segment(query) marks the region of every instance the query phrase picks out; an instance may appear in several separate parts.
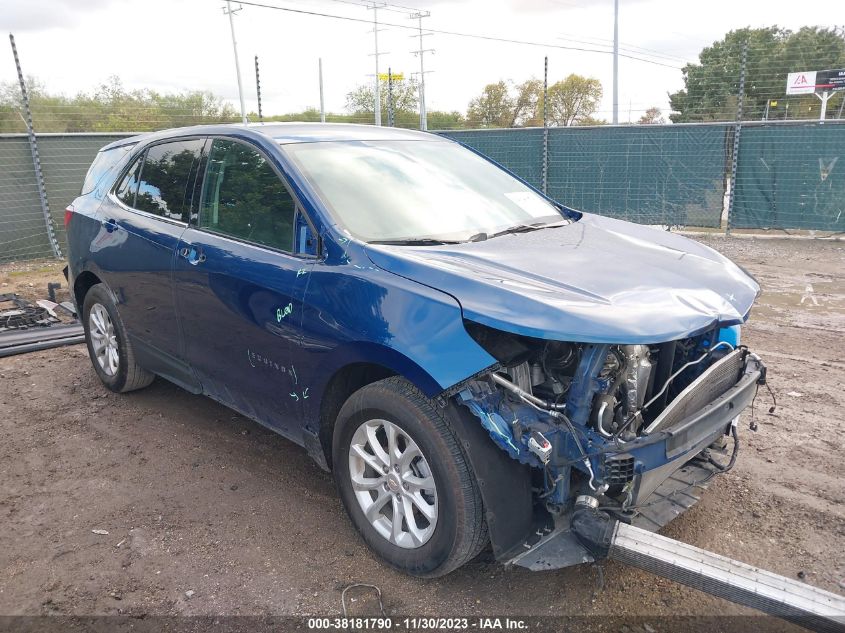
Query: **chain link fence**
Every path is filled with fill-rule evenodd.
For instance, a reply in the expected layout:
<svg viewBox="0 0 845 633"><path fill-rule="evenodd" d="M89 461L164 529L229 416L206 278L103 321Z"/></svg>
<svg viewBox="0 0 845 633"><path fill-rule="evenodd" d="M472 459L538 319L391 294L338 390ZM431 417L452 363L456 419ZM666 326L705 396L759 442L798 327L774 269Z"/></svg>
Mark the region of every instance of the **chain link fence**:
<svg viewBox="0 0 845 633"><path fill-rule="evenodd" d="M845 120L820 123L794 122L743 123L738 149L733 208L725 195L731 185L731 162L736 124L693 124L551 128L523 128L470 130L439 132L495 160L553 198L573 208L641 223L666 226L753 229L801 229L845 232ZM1 135L0 140L0 261L53 257L39 195L35 169L26 135ZM85 173L99 148L128 134L39 134L38 145L51 217L60 246L64 248L64 208L77 196Z"/></svg>

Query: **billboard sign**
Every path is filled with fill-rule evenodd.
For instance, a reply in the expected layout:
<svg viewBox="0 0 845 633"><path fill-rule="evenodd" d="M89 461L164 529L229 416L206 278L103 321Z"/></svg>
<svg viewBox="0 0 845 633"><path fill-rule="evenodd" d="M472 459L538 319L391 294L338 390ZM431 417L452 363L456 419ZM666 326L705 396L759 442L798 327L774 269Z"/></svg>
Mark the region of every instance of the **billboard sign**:
<svg viewBox="0 0 845 633"><path fill-rule="evenodd" d="M835 91L845 90L845 69L835 69L831 70L818 71L816 79L816 89L819 90L836 92Z"/></svg>
<svg viewBox="0 0 845 633"><path fill-rule="evenodd" d="M787 95L793 95L814 94L816 87L816 71L809 71L807 72L796 72L788 74L786 92Z"/></svg>

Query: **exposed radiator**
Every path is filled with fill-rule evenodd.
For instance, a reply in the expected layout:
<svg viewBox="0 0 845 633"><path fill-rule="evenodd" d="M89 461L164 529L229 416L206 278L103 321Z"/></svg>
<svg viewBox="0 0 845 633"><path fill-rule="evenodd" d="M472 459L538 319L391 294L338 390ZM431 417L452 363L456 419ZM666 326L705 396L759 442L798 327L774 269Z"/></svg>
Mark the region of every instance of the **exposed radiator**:
<svg viewBox="0 0 845 633"><path fill-rule="evenodd" d="M648 434L669 428L694 414L723 394L738 382L743 366L743 351L738 348L716 362L708 368L695 380L691 383L670 403L644 431Z"/></svg>

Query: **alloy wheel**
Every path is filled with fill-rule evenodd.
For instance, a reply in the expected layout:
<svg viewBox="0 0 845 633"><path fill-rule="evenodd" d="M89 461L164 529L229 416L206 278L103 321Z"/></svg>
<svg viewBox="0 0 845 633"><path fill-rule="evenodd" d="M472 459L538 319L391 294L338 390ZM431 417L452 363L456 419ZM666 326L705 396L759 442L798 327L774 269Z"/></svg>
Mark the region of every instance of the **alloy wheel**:
<svg viewBox="0 0 845 633"><path fill-rule="evenodd" d="M429 464L416 442L396 424L381 418L364 422L356 430L352 438L349 454L349 469L352 488L366 519L378 533L394 545L408 549L419 548L429 540L435 531L438 513L437 490Z"/></svg>
<svg viewBox="0 0 845 633"><path fill-rule="evenodd" d="M114 326L107 310L102 304L96 303L91 308L89 315L89 330L91 342L95 357L100 367L106 375L113 376L117 373L119 362L119 349Z"/></svg>

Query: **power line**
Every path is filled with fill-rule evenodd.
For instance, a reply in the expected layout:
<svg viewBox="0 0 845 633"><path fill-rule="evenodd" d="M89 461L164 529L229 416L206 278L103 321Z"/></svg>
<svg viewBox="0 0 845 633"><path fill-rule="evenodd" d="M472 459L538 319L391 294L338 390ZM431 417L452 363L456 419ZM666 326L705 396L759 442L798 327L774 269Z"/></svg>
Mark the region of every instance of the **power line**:
<svg viewBox="0 0 845 633"><path fill-rule="evenodd" d="M639 53L651 57L663 58L672 61L690 62L689 58L684 56L667 54L665 52L641 47L634 45L620 42L620 50L626 50L632 53ZM589 37L586 39L578 39L569 34L562 34L560 39L573 43L600 46L607 46L601 42L613 42L611 40L595 37ZM425 12L415 8L389 3L385 3L381 8L388 11L392 11L403 14L408 13L412 18L416 13ZM359 7L367 8L366 0L326 0L324 1ZM577 8L584 8L577 5L567 4L566 6Z"/></svg>
<svg viewBox="0 0 845 633"><path fill-rule="evenodd" d="M490 41L573 51L606 54L612 54L612 52L598 49L522 40L479 34L467 33L429 28L428 31L437 34L478 39ZM283 11L287 12L359 23L371 24L370 20L306 10L283 7L257 2L239 0L239 4L249 6ZM629 54L619 53L620 57L651 64L681 70L681 66L664 63ZM401 24L380 22L380 25L396 28L416 30L417 27Z"/></svg>
<svg viewBox="0 0 845 633"><path fill-rule="evenodd" d="M399 13L408 14L415 13L419 11L418 9L390 3L381 3L383 4L379 7L385 10ZM367 8L366 0L362 0L361 2L353 0L327 0L329 1L363 8Z"/></svg>

